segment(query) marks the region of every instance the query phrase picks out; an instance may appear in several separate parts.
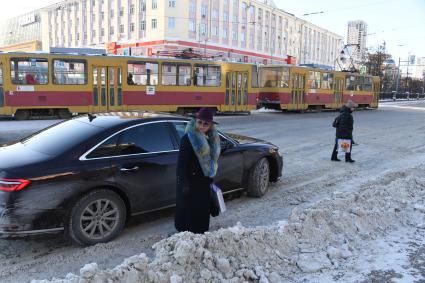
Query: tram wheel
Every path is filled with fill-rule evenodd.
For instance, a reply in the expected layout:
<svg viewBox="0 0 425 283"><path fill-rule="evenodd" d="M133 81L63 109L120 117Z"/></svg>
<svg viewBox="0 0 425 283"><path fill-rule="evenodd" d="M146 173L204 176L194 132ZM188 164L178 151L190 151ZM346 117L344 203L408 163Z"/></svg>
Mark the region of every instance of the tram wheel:
<svg viewBox="0 0 425 283"><path fill-rule="evenodd" d="M68 109L59 109L57 112L57 116L61 119L68 119L72 117L72 115L69 111Z"/></svg>
<svg viewBox="0 0 425 283"><path fill-rule="evenodd" d="M15 112L14 117L18 120L28 120L30 117L30 112L28 110L24 110L20 109Z"/></svg>

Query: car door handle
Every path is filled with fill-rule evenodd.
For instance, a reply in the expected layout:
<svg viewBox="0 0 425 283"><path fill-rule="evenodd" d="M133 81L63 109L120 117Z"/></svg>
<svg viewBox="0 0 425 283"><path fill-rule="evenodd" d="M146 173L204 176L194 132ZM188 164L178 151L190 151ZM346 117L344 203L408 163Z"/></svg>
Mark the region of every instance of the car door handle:
<svg viewBox="0 0 425 283"><path fill-rule="evenodd" d="M137 166L132 167L134 168L121 168L120 171L125 172L131 171L135 171L139 170L139 167Z"/></svg>

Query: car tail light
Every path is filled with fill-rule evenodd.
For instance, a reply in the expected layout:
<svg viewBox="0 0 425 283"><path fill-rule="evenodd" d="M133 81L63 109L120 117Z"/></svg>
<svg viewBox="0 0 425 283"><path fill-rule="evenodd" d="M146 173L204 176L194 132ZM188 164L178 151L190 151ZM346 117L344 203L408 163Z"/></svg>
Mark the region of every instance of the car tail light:
<svg viewBox="0 0 425 283"><path fill-rule="evenodd" d="M13 191L17 191L21 190L27 186L30 182L30 181L22 179L6 179L0 178L0 191L5 191L9 192Z"/></svg>

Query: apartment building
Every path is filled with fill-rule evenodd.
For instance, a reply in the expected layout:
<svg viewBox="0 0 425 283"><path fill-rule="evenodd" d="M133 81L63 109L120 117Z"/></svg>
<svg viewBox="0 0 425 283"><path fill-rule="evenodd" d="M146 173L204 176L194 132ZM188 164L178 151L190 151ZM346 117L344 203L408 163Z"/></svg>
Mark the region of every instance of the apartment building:
<svg viewBox="0 0 425 283"><path fill-rule="evenodd" d="M273 63L284 62L291 57L292 63L303 64L319 64L333 67L343 44L343 37L294 16L277 7L271 0L69 0L65 0L39 10L41 15L42 48L47 51L51 47L86 47L107 48L110 53L152 56L162 51L177 51L190 48L206 56L217 56L227 60L262 63Z"/></svg>
<svg viewBox="0 0 425 283"><path fill-rule="evenodd" d="M366 22L360 20L358 21L348 21L347 41L347 45L351 46L353 51L352 57L355 63L359 63L365 60L367 53L366 42L367 44L367 29L368 27Z"/></svg>

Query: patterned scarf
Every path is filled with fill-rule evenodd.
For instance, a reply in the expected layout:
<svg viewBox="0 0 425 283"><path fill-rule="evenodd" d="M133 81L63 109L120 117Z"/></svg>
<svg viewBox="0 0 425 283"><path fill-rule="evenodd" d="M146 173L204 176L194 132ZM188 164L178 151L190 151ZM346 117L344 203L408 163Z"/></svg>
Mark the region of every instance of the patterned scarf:
<svg viewBox="0 0 425 283"><path fill-rule="evenodd" d="M198 131L195 127L195 119L192 119L188 124L186 128L186 132L187 134L193 149L198 159L203 172L204 176L213 178L216 174L218 165L217 162L221 151L220 138L214 124L211 127L205 135Z"/></svg>

